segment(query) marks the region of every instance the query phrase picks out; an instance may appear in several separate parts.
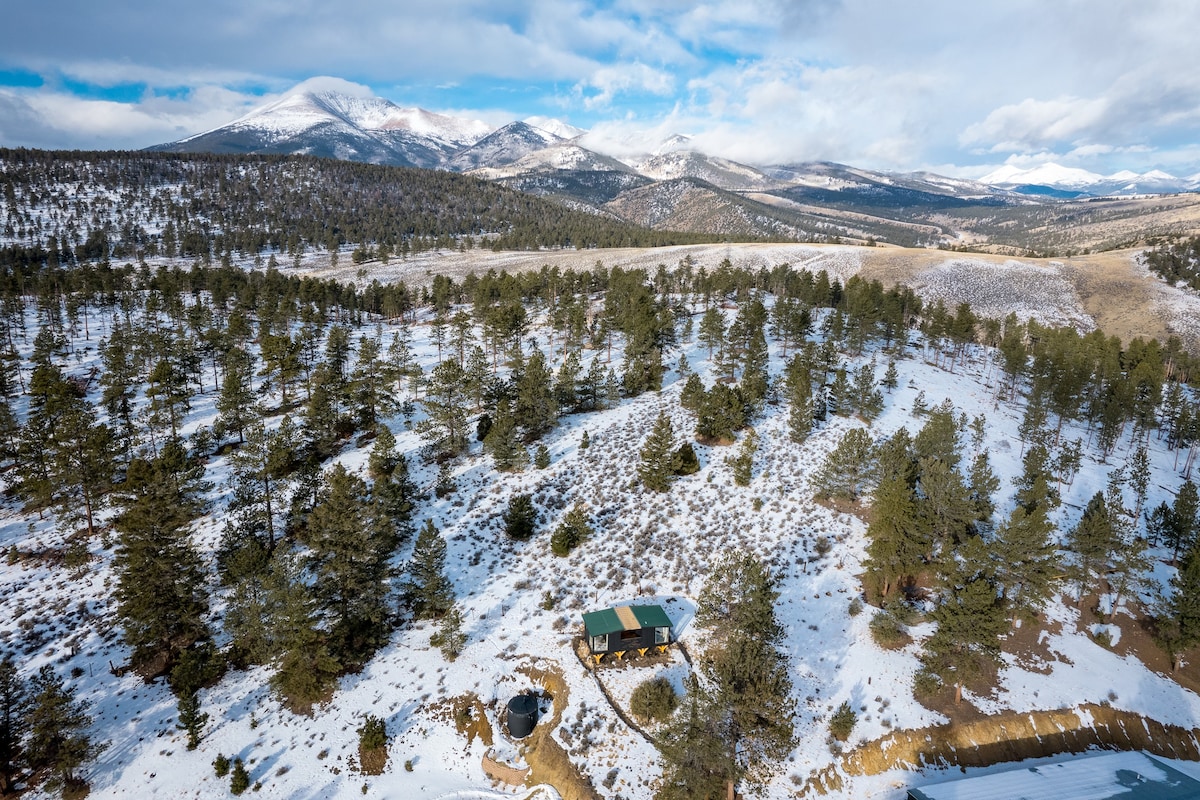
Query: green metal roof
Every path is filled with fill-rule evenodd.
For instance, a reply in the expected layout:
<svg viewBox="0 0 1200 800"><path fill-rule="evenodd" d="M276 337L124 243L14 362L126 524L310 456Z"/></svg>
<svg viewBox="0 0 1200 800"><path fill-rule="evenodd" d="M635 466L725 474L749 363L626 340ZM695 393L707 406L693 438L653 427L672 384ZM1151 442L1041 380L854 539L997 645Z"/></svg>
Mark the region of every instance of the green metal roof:
<svg viewBox="0 0 1200 800"><path fill-rule="evenodd" d="M588 636L596 636L619 632L629 629L621 620L615 607L592 612L587 612L582 615L585 628ZM640 628L668 627L672 626L670 620L664 609L657 605L628 606Z"/></svg>

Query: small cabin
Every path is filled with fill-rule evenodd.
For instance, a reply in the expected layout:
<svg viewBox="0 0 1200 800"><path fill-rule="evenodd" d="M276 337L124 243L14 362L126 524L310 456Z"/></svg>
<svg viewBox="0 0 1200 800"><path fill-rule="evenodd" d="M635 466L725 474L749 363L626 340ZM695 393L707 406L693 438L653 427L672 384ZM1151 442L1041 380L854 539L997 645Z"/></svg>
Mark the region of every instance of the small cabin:
<svg viewBox="0 0 1200 800"><path fill-rule="evenodd" d="M663 608L657 605L624 605L583 614L584 638L590 654L598 663L609 653L621 660L626 654L636 653L644 656L651 648L663 653L672 641L672 632L670 619Z"/></svg>

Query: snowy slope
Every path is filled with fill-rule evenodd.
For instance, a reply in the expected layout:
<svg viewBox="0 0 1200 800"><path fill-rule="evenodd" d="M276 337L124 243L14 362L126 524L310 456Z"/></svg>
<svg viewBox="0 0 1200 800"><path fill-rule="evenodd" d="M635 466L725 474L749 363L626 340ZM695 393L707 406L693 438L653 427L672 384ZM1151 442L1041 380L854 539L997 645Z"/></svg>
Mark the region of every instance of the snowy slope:
<svg viewBox="0 0 1200 800"><path fill-rule="evenodd" d="M761 443L750 487L735 486L725 459L732 449L695 445L703 469L662 494L645 492L636 479L637 452L655 415L667 412L682 442L696 422L679 404L680 374L670 370L662 393L648 393L600 413L568 416L546 437L551 467L518 474L497 474L477 445L454 467L457 493L420 504L416 524L433 519L448 542L450 572L469 642L458 660L449 664L429 643L430 623L404 624L361 674L344 677L331 703L309 719L284 711L266 688L269 668L231 673L201 697L209 719L198 751L186 751L169 690L107 669L129 658L112 623L113 543L89 541L91 562L77 575L48 558L23 558L15 565L0 565L0 639L6 649L20 645L25 676L51 663L93 704L94 733L111 744L89 773L94 797L228 797L228 780L217 780L210 764L218 754L243 756L262 797L314 798L407 797L482 800L515 795L496 791L480 767L486 745L458 735L450 708L455 697L478 695L498 733L500 708L513 693L542 686L530 671L560 673L565 688L551 703L562 716L555 733L573 763L605 796L649 800L658 771L655 748L616 719L600 686L619 699L651 675L664 674L679 686L686 668L679 660L589 673L571 650L581 612L621 602L663 602L693 655L704 648L704 638L689 621L710 560L733 547L756 551L781 577L779 610L797 705L797 746L762 795L790 799L809 774L836 762L828 743L828 715L844 700L861 709L850 747L907 728L943 722L944 717L912 700L911 685L919 645L884 651L869 636L870 607L855 617L849 603L860 591L865 525L861 520L812 502L810 477L847 429L866 426L873 440L923 424L911 411L919 394L932 406L947 397L968 417L987 416L985 448L1001 481L999 515L1011 508L1012 480L1021 470L1020 408L997 402L995 353L973 346L953 370L938 367L930 346L918 337L897 365L900 380L874 424L835 416L802 445L787 438L787 406L769 406L755 425ZM1029 711L1093 701L1192 726L1200 722L1200 696L1097 644L1068 596L1051 607L1047 663L1009 662L994 696L967 698L985 711ZM0 550L50 554L66 540L54 522L7 499L0 509ZM1132 447L1128 436L1106 464L1090 449L1055 518L1064 530ZM367 712L386 718L391 736L389 769L377 778L355 772L355 730ZM586 504L598 534L565 559L550 554L547 534L576 500ZM902 800L905 786L925 779L910 771L850 779L831 799ZM509 496L531 492L542 513L538 535L525 544L505 540L499 519ZM1148 505L1170 499L1181 481L1165 442L1149 437L1154 474ZM108 335L112 310L87 309L92 340L74 339L68 371L84 375L97 360L94 339ZM417 484L428 490L437 470L420 457L411 422L398 417L389 423L412 463ZM844 250L814 249L804 267L846 278L855 271ZM224 498L214 493L215 508L197 527L195 541L210 560L223 524ZM704 346L686 339L670 360L682 354L709 384L717 377ZM416 355L428 371L438 360L426 314L414 326ZM185 422L185 435L213 422L213 396L198 396ZM541 315L529 333L557 365L563 354L551 344ZM206 477L220 488L230 473L226 456L212 456ZM25 354L32 346L36 323L32 306L15 340ZM367 451L349 444L337 460L362 473ZM886 356L867 353L841 359L852 369L873 359L881 376ZM497 734L496 751L519 758L518 746ZM1086 428L1070 422L1062 437L1088 439ZM785 359L773 344L770 369L778 377ZM607 356L603 350L584 350L584 365ZM220 617L222 591L214 587L215 616ZM381 321L379 331L388 341L395 327ZM376 335L374 322L353 336ZM935 277L953 289L953 273ZM621 370L619 341L611 367ZM584 430L593 444L579 449ZM548 590L555 606L542 607Z"/></svg>
<svg viewBox="0 0 1200 800"><path fill-rule="evenodd" d="M504 126L481 138L471 145L456 152L447 163L449 167L456 170L465 171L481 167L502 167L511 164L532 153L563 141L561 136L519 121Z"/></svg>
<svg viewBox="0 0 1200 800"><path fill-rule="evenodd" d="M757 169L725 159L711 156L692 150L677 149L655 155L636 164L636 168L642 175L657 180L675 180L681 178L698 178L721 188L732 190L759 189L776 185L775 181Z"/></svg>

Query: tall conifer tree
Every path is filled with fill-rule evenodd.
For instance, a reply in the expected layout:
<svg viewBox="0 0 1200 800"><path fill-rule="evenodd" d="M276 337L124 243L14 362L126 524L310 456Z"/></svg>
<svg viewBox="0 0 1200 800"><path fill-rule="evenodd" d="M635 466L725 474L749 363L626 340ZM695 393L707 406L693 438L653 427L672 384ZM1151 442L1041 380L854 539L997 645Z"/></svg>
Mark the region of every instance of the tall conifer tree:
<svg viewBox="0 0 1200 800"><path fill-rule="evenodd" d="M643 444L640 453L640 461L638 469L639 477L647 488L653 491L663 492L668 490L679 465L673 428L669 417L664 412L659 414L655 421L650 434Z"/></svg>
<svg viewBox="0 0 1200 800"><path fill-rule="evenodd" d="M409 578L403 586L406 601L417 619L439 618L454 606L454 589L445 572L445 564L447 551L446 542L432 520L427 520L418 535L409 565Z"/></svg>
<svg viewBox="0 0 1200 800"><path fill-rule="evenodd" d="M205 575L198 554L190 539L190 524L203 508L201 497L203 468L188 464L181 445L171 441L153 462L135 459L129 467L122 493L122 510L113 521L121 539L116 561L119 576L117 590L118 607L134 664L157 675L169 668L180 651L211 636L204 618L208 608Z"/></svg>

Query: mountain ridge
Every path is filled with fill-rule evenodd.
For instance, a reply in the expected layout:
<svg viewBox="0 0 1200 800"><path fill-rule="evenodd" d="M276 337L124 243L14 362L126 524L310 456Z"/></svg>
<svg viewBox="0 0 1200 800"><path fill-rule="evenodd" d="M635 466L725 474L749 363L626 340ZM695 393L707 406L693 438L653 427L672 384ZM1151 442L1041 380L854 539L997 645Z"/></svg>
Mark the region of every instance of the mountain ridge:
<svg viewBox="0 0 1200 800"><path fill-rule="evenodd" d="M446 169L462 172L500 170L503 177L512 177L511 165L524 161L528 170L577 169L580 163L604 164L607 170L615 161L654 181L694 177L730 191L755 191L795 182L836 191L864 180L882 185L921 182L924 190L950 195L1027 195L1045 199L1061 192L1092 196L1177 193L1200 190L1200 174L1181 178L1156 169L1141 174L1126 170L1108 176L1051 163L1024 169L1007 164L974 181L926 172L894 173L869 170L828 162L806 162L790 165L750 165L702 152L686 134L671 134L649 152L631 157L606 152L588 142L588 131L552 118L533 116L494 128L485 122L401 106L372 94L362 86L335 78L313 78L225 125L147 149L169 152L279 153L319 155L399 166ZM560 147L569 140L578 150L572 158L536 157L538 150Z"/></svg>

